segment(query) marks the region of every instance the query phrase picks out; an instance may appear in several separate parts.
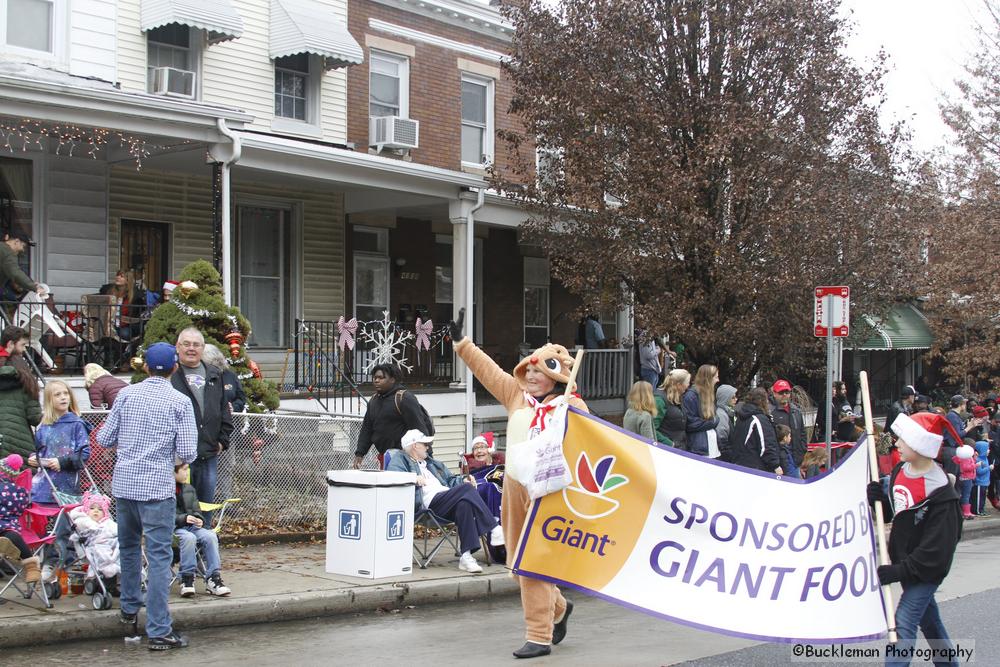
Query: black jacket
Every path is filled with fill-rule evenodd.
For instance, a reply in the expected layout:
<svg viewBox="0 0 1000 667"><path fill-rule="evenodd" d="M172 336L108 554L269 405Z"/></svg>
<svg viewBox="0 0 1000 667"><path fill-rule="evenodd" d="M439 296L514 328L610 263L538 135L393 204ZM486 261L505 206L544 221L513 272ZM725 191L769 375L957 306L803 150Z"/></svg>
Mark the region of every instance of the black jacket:
<svg viewBox="0 0 1000 667"><path fill-rule="evenodd" d="M681 405L669 401L665 393L661 390L656 390L656 394L662 399L664 413L657 429L661 433L671 440L676 449L688 450L686 429L687 419Z"/></svg>
<svg viewBox="0 0 1000 667"><path fill-rule="evenodd" d="M744 467L770 472L784 465L776 438L775 430L771 418L756 405L751 403L741 402L736 407L736 423L730 434L727 447L722 453L723 459Z"/></svg>
<svg viewBox="0 0 1000 667"><path fill-rule="evenodd" d="M885 432L891 432L891 425L900 414L905 414L910 415L912 411L912 408L903 404L901 400L897 400L891 404L886 417L884 429Z"/></svg>
<svg viewBox="0 0 1000 667"><path fill-rule="evenodd" d="M191 392L182 368L178 367L171 377L172 386L190 399L198 427L198 459L210 459L218 454L217 445L221 445L223 450L228 449L233 429L232 417L226 397L221 372L216 368L204 363L206 371L206 384L204 390L204 412Z"/></svg>
<svg viewBox="0 0 1000 667"><path fill-rule="evenodd" d="M882 504L886 521L892 521L888 547L890 558L901 583L925 583L940 584L949 572L957 544L961 537L963 524L958 494L952 484L945 484L920 503L893 516L893 509L888 499L883 498ZM890 490L894 487L896 478L904 464L900 463L893 469L890 479Z"/></svg>
<svg viewBox="0 0 1000 667"><path fill-rule="evenodd" d="M232 405L233 412L241 413L245 411L247 407L247 398L241 382L233 371L227 368L222 373L224 392L226 401Z"/></svg>
<svg viewBox="0 0 1000 667"><path fill-rule="evenodd" d="M419 403L411 391L404 392L399 402L399 407L397 411L395 394L404 389L398 383L385 394L376 394L369 400L367 409L360 431L355 452L356 456L364 456L373 444L380 455L390 449L398 449L403 435L407 430L416 429L423 430L422 414Z"/></svg>
<svg viewBox="0 0 1000 667"><path fill-rule="evenodd" d="M772 400L771 416L775 425L782 424L788 427L791 432L791 451L795 465L800 467L807 450L807 441L803 415L798 406L793 403L788 404L789 411L778 407Z"/></svg>
<svg viewBox="0 0 1000 667"><path fill-rule="evenodd" d="M204 521L204 518L200 511L200 504L198 500L196 491L191 484L178 484L176 491L176 499L175 528L181 528L187 526L187 516L190 515L195 517Z"/></svg>

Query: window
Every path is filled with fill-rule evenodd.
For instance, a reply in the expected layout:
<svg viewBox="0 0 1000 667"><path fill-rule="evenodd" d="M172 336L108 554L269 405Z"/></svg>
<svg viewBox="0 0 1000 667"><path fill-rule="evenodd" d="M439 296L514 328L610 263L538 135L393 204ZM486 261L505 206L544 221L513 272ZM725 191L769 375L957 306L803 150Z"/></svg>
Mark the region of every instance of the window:
<svg viewBox="0 0 1000 667"><path fill-rule="evenodd" d="M275 115L280 117L310 122L309 114L310 72L309 54L302 53L275 59Z"/></svg>
<svg viewBox="0 0 1000 667"><path fill-rule="evenodd" d="M168 90L172 93L195 97L195 78L193 74L197 69L197 52L191 47L195 40L192 34L192 29L184 25L174 23L147 31L147 92L154 93L156 84L155 69L160 68L170 68L178 71L178 75L172 75L168 83ZM179 73L193 73L186 76Z"/></svg>
<svg viewBox="0 0 1000 667"><path fill-rule="evenodd" d="M408 119L408 60L403 57L372 51L369 60L370 83L369 112L370 117L396 116Z"/></svg>
<svg viewBox="0 0 1000 667"><path fill-rule="evenodd" d="M462 74L461 115L462 120L461 131L461 159L464 164L473 165L481 165L493 159L493 80Z"/></svg>
<svg viewBox="0 0 1000 667"><path fill-rule="evenodd" d="M292 263L290 209L259 206L239 206L239 307L253 325L250 343L260 347L278 347L283 346L287 329L286 318L291 309L291 275L289 269Z"/></svg>
<svg viewBox="0 0 1000 667"><path fill-rule="evenodd" d="M389 263L387 252L388 230L355 226L352 231L352 242L354 253L354 314L359 320L366 321L382 320L383 311L389 310Z"/></svg>
<svg viewBox="0 0 1000 667"><path fill-rule="evenodd" d="M7 46L39 52L48 53L55 53L56 0L0 0L0 5L5 5L4 27L5 29L4 42Z"/></svg>
<svg viewBox="0 0 1000 667"><path fill-rule="evenodd" d="M549 261L543 258L524 257L524 296L523 300L524 316L524 341L534 348L540 347L549 341Z"/></svg>
<svg viewBox="0 0 1000 667"><path fill-rule="evenodd" d="M564 174L562 167L564 156L563 148L545 148L538 146L536 150L536 177L537 187L543 191L548 191L557 187Z"/></svg>
<svg viewBox="0 0 1000 667"><path fill-rule="evenodd" d="M29 160L4 157L0 157L0 233L25 233L32 236L34 210L33 163ZM31 276L31 249L17 256L20 268Z"/></svg>

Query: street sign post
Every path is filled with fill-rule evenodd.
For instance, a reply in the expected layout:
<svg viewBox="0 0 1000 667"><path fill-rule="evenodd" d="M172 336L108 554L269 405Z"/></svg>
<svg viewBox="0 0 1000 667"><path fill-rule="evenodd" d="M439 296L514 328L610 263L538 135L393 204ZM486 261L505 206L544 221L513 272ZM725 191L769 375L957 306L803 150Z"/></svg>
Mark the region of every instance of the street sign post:
<svg viewBox="0 0 1000 667"><path fill-rule="evenodd" d="M825 438L827 457L827 470L832 469L832 451L831 444L833 413L832 390L834 359L834 338L842 338L850 335L850 286L819 286L814 289L815 302L814 307L814 336L827 338L827 363L826 384L827 394L826 409Z"/></svg>

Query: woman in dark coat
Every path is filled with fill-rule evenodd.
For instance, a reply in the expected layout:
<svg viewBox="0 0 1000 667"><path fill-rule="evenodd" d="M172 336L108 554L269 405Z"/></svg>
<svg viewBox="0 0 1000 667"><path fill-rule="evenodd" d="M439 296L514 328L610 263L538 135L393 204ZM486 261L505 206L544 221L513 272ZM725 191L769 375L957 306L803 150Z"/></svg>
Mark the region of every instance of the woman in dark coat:
<svg viewBox="0 0 1000 667"><path fill-rule="evenodd" d="M18 454L26 459L36 451L32 428L41 422L41 409L38 399L38 384L34 377L13 366L0 367L0 458L5 458L11 454Z"/></svg>
<svg viewBox="0 0 1000 667"><path fill-rule="evenodd" d="M752 390L744 401L738 404L736 408L737 420L728 442L728 452L723 452L723 457L738 465L753 469L780 474L784 474L781 464L780 449L778 445L774 426L769 413L769 399L765 389L759 387Z"/></svg>

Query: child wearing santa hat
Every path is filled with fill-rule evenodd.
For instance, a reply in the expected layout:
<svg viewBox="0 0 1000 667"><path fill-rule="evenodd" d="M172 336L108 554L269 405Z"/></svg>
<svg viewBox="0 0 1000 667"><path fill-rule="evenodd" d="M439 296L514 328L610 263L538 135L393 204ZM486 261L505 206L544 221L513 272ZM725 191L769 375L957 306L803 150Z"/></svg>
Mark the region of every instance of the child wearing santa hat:
<svg viewBox="0 0 1000 667"><path fill-rule="evenodd" d="M974 448L969 444L972 440L966 438L966 443L959 446L956 451L956 455L951 459L959 468L959 480L957 485L960 496L960 501L963 517L966 521L973 518L970 501L972 488L976 479L976 462Z"/></svg>
<svg viewBox="0 0 1000 667"><path fill-rule="evenodd" d="M887 520L893 521L888 543L891 564L880 566L877 571L882 586L899 582L904 589L894 616L899 639L895 654L905 657L914 645L918 624L932 648L943 650L953 647L941 619L934 597L937 588L948 574L962 530L962 515L953 481L935 461L946 429L961 443L949 421L939 414L919 413L911 416L900 414L890 427L898 438L901 463L893 468L890 479L891 504L877 481L868 485L869 502L882 504ZM906 658L896 664L909 665L910 659Z"/></svg>

